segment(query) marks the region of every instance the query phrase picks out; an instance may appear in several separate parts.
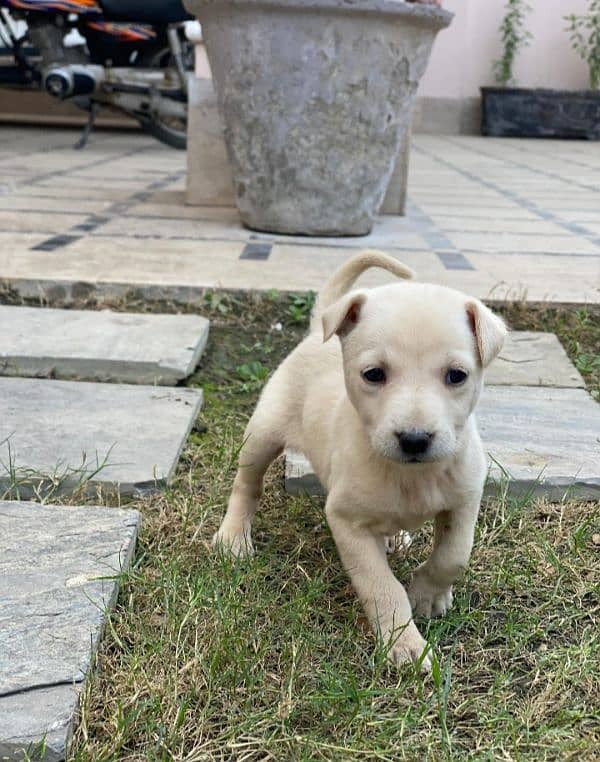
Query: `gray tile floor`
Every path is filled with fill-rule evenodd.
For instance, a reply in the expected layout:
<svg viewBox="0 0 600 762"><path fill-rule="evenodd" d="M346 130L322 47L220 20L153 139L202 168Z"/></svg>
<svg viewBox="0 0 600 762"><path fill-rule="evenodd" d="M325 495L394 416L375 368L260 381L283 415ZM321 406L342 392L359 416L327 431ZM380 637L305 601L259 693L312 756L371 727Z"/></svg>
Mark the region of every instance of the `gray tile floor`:
<svg viewBox="0 0 600 762"><path fill-rule="evenodd" d="M0 277L25 293L36 294L59 283L67 290L76 282L87 281L102 291L120 291L135 284L150 293L159 289L195 296L201 287L315 289L352 252L365 246L382 248L415 268L420 278L456 287L483 298L596 303L600 301L600 147L585 141L506 140L472 137L418 135L414 137L410 171L408 217L380 217L371 236L359 238L313 239L254 233L241 227L235 208L185 206L185 154L162 146L142 134L96 132L84 152L74 150L75 130L0 127Z"/></svg>

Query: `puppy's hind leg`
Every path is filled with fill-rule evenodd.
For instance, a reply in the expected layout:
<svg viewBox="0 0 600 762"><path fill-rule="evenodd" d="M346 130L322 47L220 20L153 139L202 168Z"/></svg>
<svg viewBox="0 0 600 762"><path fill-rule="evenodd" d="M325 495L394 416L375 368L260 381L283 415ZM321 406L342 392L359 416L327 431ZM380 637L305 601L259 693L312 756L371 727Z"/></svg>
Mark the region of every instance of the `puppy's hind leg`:
<svg viewBox="0 0 600 762"><path fill-rule="evenodd" d="M234 482L226 513L219 529L213 538L213 546L219 546L236 556L248 556L254 554L251 536L251 526L262 492L264 475L269 465L283 451L283 442L278 432L280 421L276 420L273 409L263 395L255 411L247 426L239 458L238 470Z"/></svg>

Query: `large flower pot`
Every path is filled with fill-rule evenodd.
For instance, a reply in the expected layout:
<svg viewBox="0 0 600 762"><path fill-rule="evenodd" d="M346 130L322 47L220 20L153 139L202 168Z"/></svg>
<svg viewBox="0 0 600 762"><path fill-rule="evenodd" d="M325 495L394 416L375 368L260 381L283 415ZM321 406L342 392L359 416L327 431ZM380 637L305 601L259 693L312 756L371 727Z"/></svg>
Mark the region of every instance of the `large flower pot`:
<svg viewBox="0 0 600 762"><path fill-rule="evenodd" d="M544 89L487 87L481 88L482 102L482 134L499 137L583 138L593 140L600 140L600 90L572 91Z"/></svg>
<svg viewBox="0 0 600 762"><path fill-rule="evenodd" d="M225 129L225 141L232 166L237 203L243 222L250 228L274 232L320 235L367 235L386 189L403 133L407 129L418 84L425 69L436 33L449 24L453 15L432 6L410 4L396 0L184 0L185 7L200 20Z"/></svg>

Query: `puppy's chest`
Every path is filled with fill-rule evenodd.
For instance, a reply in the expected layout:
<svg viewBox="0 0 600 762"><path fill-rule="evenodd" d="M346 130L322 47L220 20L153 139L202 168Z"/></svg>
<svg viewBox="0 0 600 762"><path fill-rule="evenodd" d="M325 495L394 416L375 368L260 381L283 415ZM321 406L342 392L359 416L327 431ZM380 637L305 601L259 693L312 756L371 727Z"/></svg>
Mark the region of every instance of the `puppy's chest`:
<svg viewBox="0 0 600 762"><path fill-rule="evenodd" d="M445 479L426 481L404 484L394 484L385 499L381 501L379 513L382 524L382 531L386 533L390 531L396 532L400 529L411 531L419 528L426 522L433 519L440 512L449 509L454 501L453 490Z"/></svg>

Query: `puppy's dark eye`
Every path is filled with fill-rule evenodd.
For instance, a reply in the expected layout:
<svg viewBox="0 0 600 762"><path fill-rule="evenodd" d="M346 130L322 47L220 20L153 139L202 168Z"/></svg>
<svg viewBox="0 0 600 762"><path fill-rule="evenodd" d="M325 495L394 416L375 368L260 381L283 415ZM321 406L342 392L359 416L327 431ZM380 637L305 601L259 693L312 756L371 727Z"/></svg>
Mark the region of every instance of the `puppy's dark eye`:
<svg viewBox="0 0 600 762"><path fill-rule="evenodd" d="M462 384L466 381L467 377L467 373L461 370L457 369L449 369L446 374L445 381L447 385L457 386Z"/></svg>
<svg viewBox="0 0 600 762"><path fill-rule="evenodd" d="M362 372L363 379L369 383L374 384L381 384L385 382L386 376L384 370L381 368L374 367L376 368L370 368Z"/></svg>

